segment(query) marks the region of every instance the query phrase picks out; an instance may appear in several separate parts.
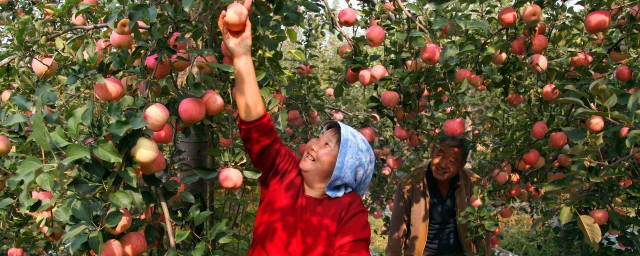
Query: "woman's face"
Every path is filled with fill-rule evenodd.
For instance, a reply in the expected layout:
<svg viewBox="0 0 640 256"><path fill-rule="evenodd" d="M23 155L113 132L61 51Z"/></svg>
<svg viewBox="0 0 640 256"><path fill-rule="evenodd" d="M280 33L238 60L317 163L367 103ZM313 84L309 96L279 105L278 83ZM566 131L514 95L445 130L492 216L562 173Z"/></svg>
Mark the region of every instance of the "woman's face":
<svg viewBox="0 0 640 256"><path fill-rule="evenodd" d="M339 149L339 145L337 141L337 136L335 132L330 130L320 134L317 138L311 139L307 144L306 151L302 157L299 166L305 176L311 174L314 179L318 181L329 181L333 173L337 160Z"/></svg>

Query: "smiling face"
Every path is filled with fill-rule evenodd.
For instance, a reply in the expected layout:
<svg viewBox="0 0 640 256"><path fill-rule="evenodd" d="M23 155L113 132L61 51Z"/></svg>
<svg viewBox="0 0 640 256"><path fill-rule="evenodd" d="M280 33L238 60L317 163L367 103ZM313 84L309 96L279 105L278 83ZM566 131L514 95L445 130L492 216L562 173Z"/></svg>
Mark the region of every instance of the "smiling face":
<svg viewBox="0 0 640 256"><path fill-rule="evenodd" d="M432 155L431 170L435 179L439 182L449 182L452 178L456 176L463 167L465 163L463 157L463 150L458 147L442 144L441 144L439 148L433 151Z"/></svg>
<svg viewBox="0 0 640 256"><path fill-rule="evenodd" d="M330 180L334 170L338 156L339 148L338 136L334 130L327 130L319 135L317 138L310 140L307 144L306 150L300 162L299 166L306 181L323 183L326 185Z"/></svg>

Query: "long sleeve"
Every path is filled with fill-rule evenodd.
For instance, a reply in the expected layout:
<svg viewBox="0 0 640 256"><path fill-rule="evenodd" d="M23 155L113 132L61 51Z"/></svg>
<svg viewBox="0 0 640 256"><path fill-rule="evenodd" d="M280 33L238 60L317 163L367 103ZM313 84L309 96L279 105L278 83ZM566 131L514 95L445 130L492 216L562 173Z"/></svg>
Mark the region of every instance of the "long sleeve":
<svg viewBox="0 0 640 256"><path fill-rule="evenodd" d="M410 209L406 209L409 205L408 199L406 195L406 191L401 184L399 184L397 190L394 200L394 207L393 207L386 251L385 251L387 256L399 256L403 254L407 232L407 224L409 221Z"/></svg>
<svg viewBox="0 0 640 256"><path fill-rule="evenodd" d="M266 112L262 117L252 121L248 121L239 120L240 133L246 150L252 162L253 166L262 172L262 174L259 180L263 190L268 190L270 185L274 179L283 178L284 171L289 170L298 170L300 159L282 142L275 129L274 124L270 119L270 115Z"/></svg>
<svg viewBox="0 0 640 256"><path fill-rule="evenodd" d="M353 196L355 202L350 203L349 209L343 217L341 218L336 235L334 256L369 256L370 252L371 232L368 220L368 213L359 196L355 192L348 196Z"/></svg>

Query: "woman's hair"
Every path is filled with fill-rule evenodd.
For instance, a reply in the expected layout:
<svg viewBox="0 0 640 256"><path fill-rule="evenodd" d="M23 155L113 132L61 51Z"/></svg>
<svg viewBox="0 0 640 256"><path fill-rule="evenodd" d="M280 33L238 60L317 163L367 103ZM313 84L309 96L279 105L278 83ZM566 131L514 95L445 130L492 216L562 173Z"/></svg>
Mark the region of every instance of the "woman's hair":
<svg viewBox="0 0 640 256"><path fill-rule="evenodd" d="M335 134L337 138L336 144L339 148L341 140L341 129L340 125L337 121L333 120L328 120L323 122L323 128L322 133L329 131Z"/></svg>

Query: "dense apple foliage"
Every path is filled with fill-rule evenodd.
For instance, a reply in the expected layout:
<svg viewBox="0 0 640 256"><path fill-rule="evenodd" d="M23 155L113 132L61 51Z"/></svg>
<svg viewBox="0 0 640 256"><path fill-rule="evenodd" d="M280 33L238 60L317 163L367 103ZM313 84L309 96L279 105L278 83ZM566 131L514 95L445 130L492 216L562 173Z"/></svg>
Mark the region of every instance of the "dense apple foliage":
<svg viewBox="0 0 640 256"><path fill-rule="evenodd" d="M283 141L297 154L320 130L323 119L339 119L359 130L370 142L378 158L370 189L364 200L373 219L381 219L387 229L397 183L410 182L421 170L414 168L428 161L434 143L442 134L465 136L471 143L470 168L484 179L482 185L474 190L472 203L458 221L468 223L470 236L490 234L491 247L498 247L502 237L497 220L518 214L533 217L535 227L547 225L556 233L559 247L568 252L609 255L640 252L639 216L640 186L640 95L638 59L640 40L640 2L615 0L593 1L389 1L224 1L105 1L74 0L57 3L34 1L0 1L0 192L1 251L14 254L64 251L73 254L134 255L171 252L191 255L246 254L259 198L258 171L252 167L240 141L233 95L233 70L231 56L221 40L216 21L224 9L232 30L243 30L246 18L252 22L254 62L261 92ZM603 237L616 236L617 244Z"/></svg>

